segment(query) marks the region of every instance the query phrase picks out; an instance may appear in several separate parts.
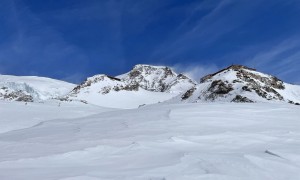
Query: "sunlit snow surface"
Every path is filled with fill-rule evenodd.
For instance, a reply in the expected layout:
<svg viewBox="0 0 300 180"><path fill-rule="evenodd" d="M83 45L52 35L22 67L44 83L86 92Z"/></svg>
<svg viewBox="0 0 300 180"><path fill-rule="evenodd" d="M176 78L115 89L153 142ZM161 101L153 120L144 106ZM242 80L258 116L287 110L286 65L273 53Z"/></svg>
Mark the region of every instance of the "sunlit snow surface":
<svg viewBox="0 0 300 180"><path fill-rule="evenodd" d="M8 92L21 91L22 91L26 94L32 96L34 101L40 101L58 97L66 94L72 90L75 86L75 84L73 84L58 80L43 77L31 76L20 76L4 75L0 75L0 94L2 93L5 94L5 90L2 88L7 88ZM2 100L1 95L0 97Z"/></svg>
<svg viewBox="0 0 300 180"><path fill-rule="evenodd" d="M222 180L257 180L300 179L300 106L284 104L255 103L251 104L217 103L167 104L158 104L130 110L121 110L104 108L82 104L63 103L59 105L55 103L32 104L0 102L0 120L1 124L0 145L0 179L7 180L150 180L197 180L201 179Z"/></svg>

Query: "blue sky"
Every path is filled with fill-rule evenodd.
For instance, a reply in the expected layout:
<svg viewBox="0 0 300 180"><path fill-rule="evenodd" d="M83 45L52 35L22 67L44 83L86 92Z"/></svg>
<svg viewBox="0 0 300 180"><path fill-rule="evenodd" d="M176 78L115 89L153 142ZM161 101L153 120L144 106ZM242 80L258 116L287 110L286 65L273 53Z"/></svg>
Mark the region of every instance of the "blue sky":
<svg viewBox="0 0 300 180"><path fill-rule="evenodd" d="M261 71L275 75L287 82L300 84L300 0L162 0L44 0L0 0L0 74L27 75L35 75L55 78L77 83L89 76L101 73L116 75L129 71L133 65L138 64L169 65L181 72L186 72L197 79L201 76L232 64L241 64L256 68Z"/></svg>

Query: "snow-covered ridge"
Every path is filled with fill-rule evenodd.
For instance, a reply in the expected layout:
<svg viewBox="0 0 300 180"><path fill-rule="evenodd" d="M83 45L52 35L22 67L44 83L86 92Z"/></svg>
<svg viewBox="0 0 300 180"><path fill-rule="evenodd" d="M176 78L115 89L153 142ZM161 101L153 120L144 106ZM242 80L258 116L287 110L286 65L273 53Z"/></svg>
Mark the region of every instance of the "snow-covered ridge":
<svg viewBox="0 0 300 180"><path fill-rule="evenodd" d="M58 97L67 94L76 85L62 81L52 79L43 77L29 76L18 76L4 75L0 75L0 100L19 101L31 102L34 101L41 101Z"/></svg>
<svg viewBox="0 0 300 180"><path fill-rule="evenodd" d="M276 77L262 73L258 72L254 69L239 65L233 65L214 73L201 78L200 83L196 87L192 88L182 95L181 98L182 101L192 102L207 101L216 101L239 102L255 102L278 101L283 101L298 105L300 102L300 86L291 85L282 81Z"/></svg>
<svg viewBox="0 0 300 180"><path fill-rule="evenodd" d="M124 74L114 77L103 74L99 74L88 78L78 86L61 81L46 78L29 76L25 77L9 76L0 75L0 99L15 101L42 101L53 98L65 101L79 101L96 105L101 106L117 108L136 108L142 105L148 104L152 104L166 101L171 102L215 102L219 101L230 102L286 102L297 105L300 105L300 86L288 84L284 82L276 77L256 71L255 69L240 65L233 65L212 74L207 75L201 79L199 84L182 74L178 74L168 67L164 66L156 66L141 64L133 66L132 70Z"/></svg>
<svg viewBox="0 0 300 180"><path fill-rule="evenodd" d="M169 99L195 86L197 84L186 76L182 74L177 74L168 67L161 66L141 65L135 65L132 70L127 73L114 77L102 74L96 75L88 78L83 82L77 86L66 96L60 99L70 101L77 100L102 106L124 108L136 108L141 105L161 102Z"/></svg>
<svg viewBox="0 0 300 180"><path fill-rule="evenodd" d="M82 89L85 92L89 92L87 91L91 88L89 87L97 88L99 92L100 93L105 94L109 93L112 89L116 91L126 89L126 84L119 79L114 77L108 76L104 74L100 74L88 78L83 82L79 85L74 88L70 94L74 95L81 92Z"/></svg>

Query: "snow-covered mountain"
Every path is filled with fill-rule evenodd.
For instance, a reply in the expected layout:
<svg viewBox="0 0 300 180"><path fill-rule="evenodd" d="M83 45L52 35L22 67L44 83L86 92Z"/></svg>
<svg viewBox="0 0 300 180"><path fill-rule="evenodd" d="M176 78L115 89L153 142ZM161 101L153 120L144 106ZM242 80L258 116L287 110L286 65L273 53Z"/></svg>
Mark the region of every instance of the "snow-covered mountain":
<svg viewBox="0 0 300 180"><path fill-rule="evenodd" d="M0 75L0 99L15 101L23 101L27 102L38 101L42 101L54 98L64 101L79 101L104 107L119 108L135 108L147 104L153 104L166 101L178 103L187 102L216 102L220 101L225 102L286 102L300 106L300 86L289 84L282 81L276 77L259 72L254 69L240 65L232 65L215 73L202 77L199 84L182 74L178 74L168 67L160 66L144 65L140 64L133 67L133 69L127 73L114 77L102 74L96 75L88 78L78 86L72 84L47 78L28 76L22 77L14 76Z"/></svg>
<svg viewBox="0 0 300 180"><path fill-rule="evenodd" d="M4 75L0 75L0 100L17 101L31 102L34 101L41 101L65 95L73 89L75 85L67 82L56 80L48 78L32 76L18 76Z"/></svg>
<svg viewBox="0 0 300 180"><path fill-rule="evenodd" d="M277 101L284 101L293 104L299 105L300 101L300 86L285 83L276 77L262 73L258 72L254 69L239 65L232 65L213 74L210 74L200 79L200 84L190 89L178 98L184 102L218 101L237 102L254 102Z"/></svg>
<svg viewBox="0 0 300 180"><path fill-rule="evenodd" d="M168 100L189 89L195 86L196 84L193 80L182 74L178 74L171 70L170 68L162 66L140 65L136 65L131 71L125 74L115 77L102 74L87 78L84 82L77 86L66 96L60 99L69 101L78 100L93 104L107 107L124 108L135 108L141 105L148 104L152 104Z"/></svg>

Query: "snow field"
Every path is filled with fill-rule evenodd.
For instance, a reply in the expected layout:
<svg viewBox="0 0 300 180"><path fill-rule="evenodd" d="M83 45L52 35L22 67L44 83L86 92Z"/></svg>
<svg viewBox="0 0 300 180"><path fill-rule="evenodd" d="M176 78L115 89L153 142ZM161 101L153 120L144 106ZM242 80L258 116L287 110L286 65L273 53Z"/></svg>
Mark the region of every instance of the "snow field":
<svg viewBox="0 0 300 180"><path fill-rule="evenodd" d="M190 180L197 179L230 180L235 179L239 180L268 179L277 180L296 179L300 178L300 111L298 106L278 103L260 103L250 104L216 103L157 104L129 110L108 109L85 105L80 103L71 105L73 110L63 107L57 107L50 116L48 108L32 105L30 111L26 110L27 106L8 105L0 102L1 112L1 121L7 117L12 121L17 118L10 116L13 110L20 118L29 122L30 126L24 126L21 121L13 122L10 128L0 134L0 179L13 180L29 179L62 180L154 180ZM34 117L46 117L50 118L43 119L38 123L34 121ZM66 113L60 116L54 111ZM50 103L43 106L52 106Z"/></svg>

